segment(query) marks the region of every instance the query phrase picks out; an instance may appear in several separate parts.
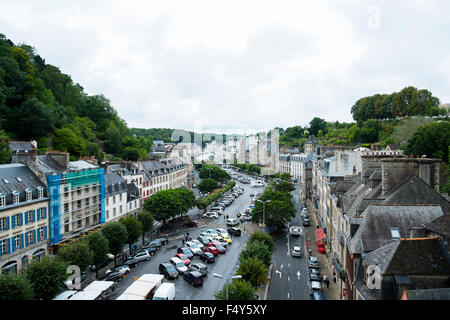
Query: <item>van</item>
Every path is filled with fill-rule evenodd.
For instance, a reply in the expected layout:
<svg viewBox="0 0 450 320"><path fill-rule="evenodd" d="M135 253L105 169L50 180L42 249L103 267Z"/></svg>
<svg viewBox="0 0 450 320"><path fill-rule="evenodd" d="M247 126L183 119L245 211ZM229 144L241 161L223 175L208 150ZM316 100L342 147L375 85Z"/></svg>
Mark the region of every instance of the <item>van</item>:
<svg viewBox="0 0 450 320"><path fill-rule="evenodd" d="M229 218L228 220L227 218L226 225L229 226L235 226L239 224L239 221L237 219Z"/></svg>
<svg viewBox="0 0 450 320"><path fill-rule="evenodd" d="M166 283L162 283L155 293L153 297L153 300L174 300L175 298L175 292L176 294L175 286L173 283L169 283L165 282Z"/></svg>

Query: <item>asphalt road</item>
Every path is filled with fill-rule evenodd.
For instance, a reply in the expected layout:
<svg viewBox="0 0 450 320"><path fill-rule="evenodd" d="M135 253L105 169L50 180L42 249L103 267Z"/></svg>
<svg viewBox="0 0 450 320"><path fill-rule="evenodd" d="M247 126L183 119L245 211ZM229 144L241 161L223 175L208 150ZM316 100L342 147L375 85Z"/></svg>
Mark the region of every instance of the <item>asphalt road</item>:
<svg viewBox="0 0 450 320"><path fill-rule="evenodd" d="M208 275L204 280L203 286L197 287L193 287L181 278L174 281L166 280L166 281L175 283L176 291L176 300L214 300L214 293L222 289L226 282L226 280L213 277L212 274L217 272L225 277L229 277L234 275L239 264L238 259L241 251L249 237L243 232L240 237L233 237L233 243L228 246L227 253L216 257L216 261L212 264L206 264L208 268ZM148 262L142 262L128 274L124 280L118 283L113 299L117 298L129 285L131 285L135 278L147 273L159 273L158 267L161 262L168 262L176 253L176 249L183 244L180 238L175 240L170 240L168 244L163 246ZM235 218L237 212L243 212L250 205L251 201L250 194L255 194L262 188L253 188L248 185L242 185L238 182L237 185L242 186L244 190L244 194L240 195L230 206L225 209L223 213ZM196 239L202 231L210 227L221 227L226 228L225 221L223 215L216 219L198 219L198 209L193 209L188 213L192 218L200 222L201 227L187 230L192 238ZM198 257L194 257L191 263L201 261ZM244 224L240 227L244 230L245 226Z"/></svg>
<svg viewBox="0 0 450 320"><path fill-rule="evenodd" d="M271 281L271 286L269 300L310 300L309 289L309 277L307 265L307 261L305 255L305 245L303 237L293 237L287 234L275 242L275 251L273 257L273 269ZM294 205L297 212L296 216L290 222L289 226L300 226L303 230L301 215L301 206L299 196L298 187L292 192ZM302 249L302 258L292 257L291 253L294 246L300 246Z"/></svg>

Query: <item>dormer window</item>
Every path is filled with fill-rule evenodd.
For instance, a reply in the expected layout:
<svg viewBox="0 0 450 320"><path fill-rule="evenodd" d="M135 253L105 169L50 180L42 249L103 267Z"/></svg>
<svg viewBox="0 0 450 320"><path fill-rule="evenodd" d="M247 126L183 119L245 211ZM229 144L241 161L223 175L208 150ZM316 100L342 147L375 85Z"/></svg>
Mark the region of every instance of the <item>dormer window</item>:
<svg viewBox="0 0 450 320"><path fill-rule="evenodd" d="M4 207L6 204L6 198L5 194L1 193L0 194L0 207Z"/></svg>
<svg viewBox="0 0 450 320"><path fill-rule="evenodd" d="M400 233L400 229L396 227L391 227L390 230L390 234L391 232L392 239L400 239L401 237Z"/></svg>
<svg viewBox="0 0 450 320"><path fill-rule="evenodd" d="M26 201L31 201L32 199L32 194L31 189L28 188L25 190L26 194Z"/></svg>
<svg viewBox="0 0 450 320"><path fill-rule="evenodd" d="M43 191L44 191L43 187L40 186L37 188L38 192L38 197L39 199L43 198Z"/></svg>
<svg viewBox="0 0 450 320"><path fill-rule="evenodd" d="M15 191L13 191L13 204L18 204L19 202L19 192Z"/></svg>

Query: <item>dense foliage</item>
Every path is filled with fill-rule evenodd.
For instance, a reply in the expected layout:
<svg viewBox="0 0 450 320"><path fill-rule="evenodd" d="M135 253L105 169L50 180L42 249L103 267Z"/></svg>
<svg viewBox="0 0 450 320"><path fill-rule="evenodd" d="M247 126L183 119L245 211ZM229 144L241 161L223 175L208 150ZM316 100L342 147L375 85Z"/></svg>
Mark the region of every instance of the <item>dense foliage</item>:
<svg viewBox="0 0 450 320"><path fill-rule="evenodd" d="M22 275L11 274L7 273L2 273L4 274L0 274L0 301L7 300L15 301L24 300L32 300L34 295L32 286L29 280Z"/></svg>
<svg viewBox="0 0 450 320"><path fill-rule="evenodd" d="M74 82L69 75L62 73L58 67L46 63L44 59L31 46L24 44L17 45L0 33L0 163L6 163L8 159L4 153L6 149L2 142L5 136L10 140L37 140L40 151L56 150L70 152L74 157L85 156L94 156L102 161L107 153L111 159L121 158L128 160L135 160L146 157L147 153L151 151L152 137L135 137L106 97L102 95L87 95L82 86Z"/></svg>

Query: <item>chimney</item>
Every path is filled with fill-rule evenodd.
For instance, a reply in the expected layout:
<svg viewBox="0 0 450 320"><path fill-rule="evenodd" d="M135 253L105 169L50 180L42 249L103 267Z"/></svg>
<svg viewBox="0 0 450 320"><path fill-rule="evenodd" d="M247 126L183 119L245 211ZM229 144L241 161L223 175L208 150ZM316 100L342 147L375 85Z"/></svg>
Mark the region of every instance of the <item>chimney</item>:
<svg viewBox="0 0 450 320"><path fill-rule="evenodd" d="M70 162L69 158L70 154L66 152L61 152L56 151L52 152L47 152L47 154L46 155L52 159L57 162L66 169L69 169L69 162Z"/></svg>
<svg viewBox="0 0 450 320"><path fill-rule="evenodd" d="M19 152L15 154L12 154L11 159L11 163L21 163L26 165L31 169L36 169L38 164L38 161L37 150L35 149L34 148L32 152Z"/></svg>

